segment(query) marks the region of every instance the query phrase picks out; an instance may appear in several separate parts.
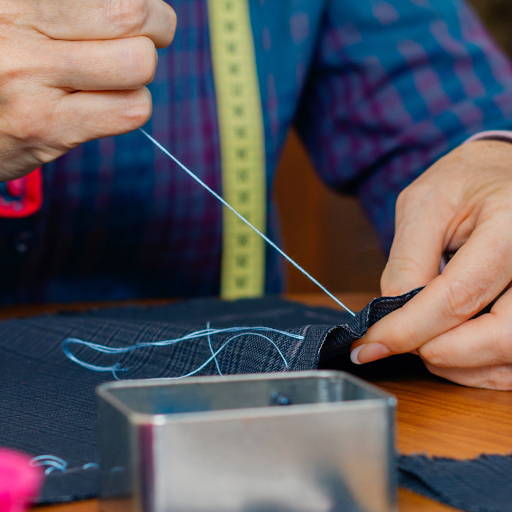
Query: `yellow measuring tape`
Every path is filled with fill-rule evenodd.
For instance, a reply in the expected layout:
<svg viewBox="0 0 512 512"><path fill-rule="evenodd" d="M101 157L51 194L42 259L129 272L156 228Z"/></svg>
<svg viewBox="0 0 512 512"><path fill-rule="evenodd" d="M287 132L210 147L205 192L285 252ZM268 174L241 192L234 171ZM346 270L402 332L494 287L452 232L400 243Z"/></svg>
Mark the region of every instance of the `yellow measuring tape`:
<svg viewBox="0 0 512 512"><path fill-rule="evenodd" d="M261 101L248 4L248 0L209 0L209 23L220 132L223 181L223 197L236 209L259 229L265 233L266 219L265 168L265 153ZM263 240L229 211L223 210L223 247L221 277L221 297L228 299L259 296L264 293L265 275L265 248Z"/></svg>

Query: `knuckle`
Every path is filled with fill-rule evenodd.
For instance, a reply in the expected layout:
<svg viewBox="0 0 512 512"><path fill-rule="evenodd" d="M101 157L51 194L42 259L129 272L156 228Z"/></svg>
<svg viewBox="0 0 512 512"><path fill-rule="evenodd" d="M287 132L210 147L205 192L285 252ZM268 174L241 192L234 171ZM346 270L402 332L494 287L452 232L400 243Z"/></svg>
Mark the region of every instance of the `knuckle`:
<svg viewBox="0 0 512 512"><path fill-rule="evenodd" d="M482 387L496 390L505 391L512 391L512 367L508 366L498 366L490 369L488 374L483 383Z"/></svg>
<svg viewBox="0 0 512 512"><path fill-rule="evenodd" d="M171 7L170 6L171 14L171 19L174 31L176 30L178 22L178 19L176 11Z"/></svg>
<svg viewBox="0 0 512 512"><path fill-rule="evenodd" d="M157 54L156 49L152 41L149 38L141 37L134 40L132 44L134 45L130 57L130 67L136 74L135 78L136 84L140 86L149 84L153 81L157 67Z"/></svg>
<svg viewBox="0 0 512 512"><path fill-rule="evenodd" d="M421 347L418 350L419 355L423 361L430 365L438 368L449 367L453 366L450 361L447 360L445 355L432 343Z"/></svg>
<svg viewBox="0 0 512 512"><path fill-rule="evenodd" d="M404 276L412 276L421 275L422 271L422 268L419 262L412 257L406 256L396 256L391 256L381 277L380 282L381 290L384 295L391 296L399 295L409 290L409 286L404 286L403 279Z"/></svg>
<svg viewBox="0 0 512 512"><path fill-rule="evenodd" d="M382 278L383 280L387 279L388 280L401 273L407 272L409 274L413 274L419 272L422 268L420 263L414 257L405 255L401 256L395 256L397 255L391 257L388 263L387 270L383 274Z"/></svg>
<svg viewBox="0 0 512 512"><path fill-rule="evenodd" d="M393 277L395 270L393 269L389 269L381 276L380 281L380 287L382 295L385 296L391 297L400 295L402 291L400 287L397 286L395 281Z"/></svg>
<svg viewBox="0 0 512 512"><path fill-rule="evenodd" d="M388 346L392 353L398 354L408 352L414 349L414 343L413 332L408 325L402 323L398 328L393 326L390 331L386 337L387 338L383 340L387 347Z"/></svg>
<svg viewBox="0 0 512 512"><path fill-rule="evenodd" d="M25 66L21 63L25 62L19 58L5 58L0 60L0 83L4 86L9 83L18 79L23 78L26 71Z"/></svg>
<svg viewBox="0 0 512 512"><path fill-rule="evenodd" d="M125 35L140 32L146 23L149 13L148 4L146 0L110 0L104 3L107 20L117 28L121 34Z"/></svg>
<svg viewBox="0 0 512 512"><path fill-rule="evenodd" d="M391 275L392 270L386 267L380 279L380 289L383 296L393 296L395 293L395 289Z"/></svg>
<svg viewBox="0 0 512 512"><path fill-rule="evenodd" d="M176 33L178 21L177 15L175 11L172 7L168 6L169 7L170 15L170 27L168 44L170 44L174 39Z"/></svg>
<svg viewBox="0 0 512 512"><path fill-rule="evenodd" d="M407 186L409 187L404 188L399 194L396 201L396 211L397 213L401 212L406 205L407 205L410 200L410 199L414 192L412 186Z"/></svg>
<svg viewBox="0 0 512 512"><path fill-rule="evenodd" d="M497 325L489 331L490 348L495 355L498 363L512 363L512 326L507 324L502 326Z"/></svg>
<svg viewBox="0 0 512 512"><path fill-rule="evenodd" d="M414 203L420 198L428 195L428 191L429 187L424 184L420 182L416 181L411 184L405 188L401 191L397 198L396 204L397 210L401 210L405 207L412 203Z"/></svg>
<svg viewBox="0 0 512 512"><path fill-rule="evenodd" d="M422 359L423 362L427 370L432 374L442 378L447 378L444 372L447 371L440 368L429 364L426 360Z"/></svg>
<svg viewBox="0 0 512 512"><path fill-rule="evenodd" d="M23 80L32 79L42 74L45 70L45 61L46 55L43 51L47 49L42 44L43 52L40 51L40 48L25 44L21 41L16 45L9 43L2 46L3 56L0 60L0 86L3 87L14 82Z"/></svg>
<svg viewBox="0 0 512 512"><path fill-rule="evenodd" d="M10 115L6 115L4 119L8 124L8 132L11 137L16 140L27 144L31 144L45 139L47 134L50 123L51 113L44 112L40 109L28 108L23 101L13 102L10 106Z"/></svg>
<svg viewBox="0 0 512 512"><path fill-rule="evenodd" d="M461 279L450 279L445 286L445 292L446 310L449 316L461 322L477 314L484 306L483 296L484 290L478 285L477 281L471 284ZM442 274L439 279L443 279Z"/></svg>
<svg viewBox="0 0 512 512"><path fill-rule="evenodd" d="M438 186L422 176L410 185L401 191L397 198L395 208L398 221L403 215L413 209L416 211L419 209L432 210L432 208L437 208L439 204L439 197L442 193Z"/></svg>
<svg viewBox="0 0 512 512"><path fill-rule="evenodd" d="M134 92L135 93L129 95L127 107L124 113L124 123L129 130L135 129L145 124L151 116L152 112L152 100L151 95L148 90L144 88Z"/></svg>

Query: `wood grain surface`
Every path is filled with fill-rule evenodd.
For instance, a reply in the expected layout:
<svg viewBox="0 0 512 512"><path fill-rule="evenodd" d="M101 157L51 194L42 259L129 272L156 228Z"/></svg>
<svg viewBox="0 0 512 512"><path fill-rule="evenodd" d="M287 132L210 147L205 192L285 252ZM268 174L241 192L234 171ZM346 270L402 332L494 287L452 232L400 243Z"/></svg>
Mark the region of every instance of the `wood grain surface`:
<svg viewBox="0 0 512 512"><path fill-rule="evenodd" d="M483 453L510 453L512 449L512 393L488 391L461 387L431 376L414 360L406 359L407 366L397 371L395 367L367 369L370 375L362 375L398 397L397 428L397 445L399 452L407 454L418 453L459 458L473 457ZM438 512L455 510L405 490L399 490L399 511L404 512ZM95 512L100 509L96 499L78 503L36 508L37 512ZM3 310L0 315L4 317L23 316L62 309L57 306L20 307ZM362 308L373 295L369 293L339 294L343 300L355 310ZM293 295L288 298L313 305L331 306L329 299L316 294L306 295ZM65 309L81 309L91 304L65 306ZM160 303L163 301L143 301L143 303Z"/></svg>

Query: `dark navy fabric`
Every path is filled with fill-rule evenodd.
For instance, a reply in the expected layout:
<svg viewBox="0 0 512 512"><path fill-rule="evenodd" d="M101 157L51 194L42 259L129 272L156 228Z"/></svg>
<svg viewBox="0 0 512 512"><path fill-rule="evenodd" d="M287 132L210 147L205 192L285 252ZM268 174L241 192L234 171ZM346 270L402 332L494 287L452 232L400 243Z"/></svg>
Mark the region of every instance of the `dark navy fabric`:
<svg viewBox="0 0 512 512"><path fill-rule="evenodd" d="M301 340L277 333L268 334L284 355L291 371L324 368L355 370L348 357L351 344L365 333L369 326L402 305L414 295L415 291L401 297L376 299L354 317L342 312L326 308L314 308L274 298L228 302L213 300L199 300L163 306L116 308L12 320L0 322L0 408L0 445L20 450L36 456L53 454L66 462L65 471L55 470L47 476L39 503L51 503L72 501L98 496L97 456L95 447L96 413L95 386L114 378L110 372L100 373L83 368L65 357L61 341L70 336L112 347L130 346L135 343L175 338L210 326L214 328L265 326L302 336ZM456 478L445 478L444 473L433 469L440 462L422 458L400 457L399 462L403 484L448 503L462 503L476 471L481 486L492 490L492 481L503 482L510 473L511 458L489 459L489 464L474 466L448 460L444 472L458 471ZM118 374L123 378L179 377L198 367L211 356L207 338L203 337L171 346L145 348L120 357L96 353L85 347L73 347L74 354L91 365L108 366L118 362L130 371ZM253 334L246 334L230 344L218 357L218 365L223 374L250 373L286 370L282 357L272 344ZM510 499L504 503L504 490L500 493L488 493L478 502L472 494L465 510L492 511L509 510ZM221 334L210 337L215 349L220 347L231 335ZM218 374L218 367L213 360L198 375ZM490 499L496 508L484 508Z"/></svg>
<svg viewBox="0 0 512 512"><path fill-rule="evenodd" d="M512 508L512 456L490 455L484 455L472 460L463 461L444 458L430 458L420 455L416 456L401 456L398 460L400 471L400 485L439 501L468 512L509 512Z"/></svg>

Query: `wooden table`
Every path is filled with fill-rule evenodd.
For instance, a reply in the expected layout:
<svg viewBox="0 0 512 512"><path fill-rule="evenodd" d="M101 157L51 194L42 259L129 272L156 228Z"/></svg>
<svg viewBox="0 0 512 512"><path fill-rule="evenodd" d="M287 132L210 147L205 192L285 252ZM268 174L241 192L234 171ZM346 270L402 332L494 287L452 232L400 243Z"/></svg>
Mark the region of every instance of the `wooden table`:
<svg viewBox="0 0 512 512"><path fill-rule="evenodd" d="M473 457L485 452L504 454L512 452L512 393L470 389L448 383L429 375L419 367L390 375L378 376L370 379L398 398L397 433L397 445L400 452L407 454L416 453L461 458ZM438 512L455 510L405 490L400 490L399 503L401 512ZM37 508L38 512L96 512L99 508L96 500L71 504ZM11 308L0 310L0 318L34 314L63 308L45 306L35 307ZM362 308L374 294L340 294L341 298L354 309ZM329 299L318 295L300 295L289 297L312 305L331 305ZM66 309L80 309L88 305L66 305ZM163 301L151 301L158 304Z"/></svg>

